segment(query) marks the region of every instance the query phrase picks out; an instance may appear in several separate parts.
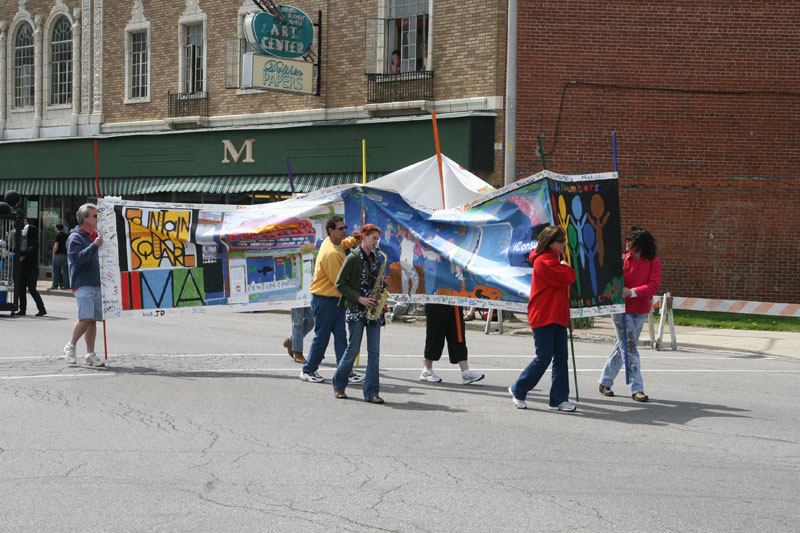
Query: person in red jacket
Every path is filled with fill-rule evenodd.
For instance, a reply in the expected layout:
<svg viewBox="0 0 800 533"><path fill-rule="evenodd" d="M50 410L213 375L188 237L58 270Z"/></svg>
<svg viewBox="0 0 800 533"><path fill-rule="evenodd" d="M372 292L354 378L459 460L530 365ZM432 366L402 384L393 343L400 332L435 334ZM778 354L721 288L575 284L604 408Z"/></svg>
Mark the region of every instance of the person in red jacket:
<svg viewBox="0 0 800 533"><path fill-rule="evenodd" d="M627 330L628 372L632 397L635 401L646 402L650 398L644 393L637 342L652 304L652 299L658 289L661 278L661 262L656 256L657 248L656 241L647 229L635 227L631 227L626 236L625 242L627 253L623 255L623 275L624 283L623 294L626 304L626 312L612 315L617 337L617 341L604 367L599 380L599 392L605 396L614 396L611 386L623 364L623 347L624 330ZM626 324L623 329L624 320Z"/></svg>
<svg viewBox="0 0 800 533"><path fill-rule="evenodd" d="M548 226L539 234L537 247L530 255L529 259L533 266L530 297L528 305L528 318L534 337L536 356L521 374L516 382L508 390L516 407L522 409L526 408L525 398L528 392L536 386L552 360L552 382L549 398L549 409L568 412L575 411L576 407L568 401L569 391L567 327L570 319L569 292L570 285L576 281L575 272L563 258L566 245L566 233L561 226Z"/></svg>

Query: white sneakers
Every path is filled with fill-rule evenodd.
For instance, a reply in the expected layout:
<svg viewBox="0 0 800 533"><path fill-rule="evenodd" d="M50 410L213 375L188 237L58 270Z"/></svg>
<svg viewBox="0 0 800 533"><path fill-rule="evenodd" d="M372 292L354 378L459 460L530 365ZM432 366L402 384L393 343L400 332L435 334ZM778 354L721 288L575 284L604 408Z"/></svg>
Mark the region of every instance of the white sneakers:
<svg viewBox="0 0 800 533"><path fill-rule="evenodd" d="M462 384L468 384L482 380L485 376L484 374L471 370L462 371ZM437 382L441 382L442 378L435 373L432 369L424 368L419 379L422 381Z"/></svg>
<svg viewBox="0 0 800 533"><path fill-rule="evenodd" d="M365 376L363 374L359 374L355 372L351 372L351 373L348 378L348 383L350 384L361 383L365 380Z"/></svg>
<svg viewBox="0 0 800 533"><path fill-rule="evenodd" d="M565 401L556 406L549 406L549 409L554 410L566 412L571 412L576 410L576 406L567 401Z"/></svg>
<svg viewBox="0 0 800 533"><path fill-rule="evenodd" d="M68 364L77 364L76 353L76 347L68 342L63 349L64 353L64 358Z"/></svg>
<svg viewBox="0 0 800 533"><path fill-rule="evenodd" d="M525 401L517 399L514 395L512 391L511 386L508 386L508 391L512 398L514 405L519 409L526 409L527 407Z"/></svg>
<svg viewBox="0 0 800 533"><path fill-rule="evenodd" d="M482 380L485 376L484 374L471 370L467 370L462 372L462 384L466 385L475 382Z"/></svg>
<svg viewBox="0 0 800 533"><path fill-rule="evenodd" d="M68 342L63 349L65 361L71 365L77 364L76 351L76 347ZM103 367L105 365L104 361L93 352L87 354L84 359L85 364L89 366Z"/></svg>
<svg viewBox="0 0 800 533"><path fill-rule="evenodd" d="M324 379L317 371L309 373L301 372L300 379L313 383L320 383L324 382Z"/></svg>
<svg viewBox="0 0 800 533"><path fill-rule="evenodd" d="M441 382L442 378L437 375L432 369L424 368L420 376L420 381Z"/></svg>
<svg viewBox="0 0 800 533"><path fill-rule="evenodd" d="M572 412L576 410L576 406L567 401L565 401L557 406L549 406L549 409L557 411L568 412ZM510 385L507 390L511 396L514 404L518 409L526 409L527 407L526 402L515 397Z"/></svg>
<svg viewBox="0 0 800 533"><path fill-rule="evenodd" d="M95 353L87 353L84 359L85 363L90 366L102 367L105 366L104 361L98 357Z"/></svg>

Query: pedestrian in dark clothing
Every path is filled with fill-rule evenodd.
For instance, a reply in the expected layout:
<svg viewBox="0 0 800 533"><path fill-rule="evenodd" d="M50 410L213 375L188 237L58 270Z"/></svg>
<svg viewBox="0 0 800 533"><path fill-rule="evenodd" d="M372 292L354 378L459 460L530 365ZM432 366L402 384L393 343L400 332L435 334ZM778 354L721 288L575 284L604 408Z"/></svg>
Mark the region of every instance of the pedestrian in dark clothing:
<svg viewBox="0 0 800 533"><path fill-rule="evenodd" d="M53 282L49 289L70 289L68 266L68 262L66 245L68 234L63 231L63 225L59 223L55 225L56 232L53 249L52 272L52 276Z"/></svg>
<svg viewBox="0 0 800 533"><path fill-rule="evenodd" d="M27 223L23 230L23 235L25 238L20 249L20 273L19 298L19 310L17 314L25 317L27 309L27 301L26 291L27 289L36 304L38 311L35 316L39 317L47 314L43 301L37 289L38 273L38 248L39 244L38 235L38 230L33 224Z"/></svg>

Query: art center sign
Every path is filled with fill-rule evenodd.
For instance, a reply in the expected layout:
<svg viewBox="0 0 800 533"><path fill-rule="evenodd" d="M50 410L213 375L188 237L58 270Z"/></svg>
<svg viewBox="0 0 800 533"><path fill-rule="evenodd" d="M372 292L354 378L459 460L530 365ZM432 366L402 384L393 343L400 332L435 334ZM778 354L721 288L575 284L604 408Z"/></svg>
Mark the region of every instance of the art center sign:
<svg viewBox="0 0 800 533"><path fill-rule="evenodd" d="M295 7L281 4L277 6L287 22L283 25L278 18L269 12L261 12L248 14L244 20L244 34L248 43L256 53L263 55L270 55L285 59L294 59L303 57L308 53L314 38L314 30L312 22L304 12Z"/></svg>

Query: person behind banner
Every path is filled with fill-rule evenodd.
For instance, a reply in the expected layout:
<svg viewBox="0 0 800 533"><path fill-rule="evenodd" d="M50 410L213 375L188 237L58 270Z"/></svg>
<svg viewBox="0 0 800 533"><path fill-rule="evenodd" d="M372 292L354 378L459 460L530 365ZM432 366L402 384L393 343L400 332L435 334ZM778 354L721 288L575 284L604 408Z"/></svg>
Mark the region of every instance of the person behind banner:
<svg viewBox="0 0 800 533"><path fill-rule="evenodd" d="M527 366L518 379L508 390L516 407L524 410L527 406L525 402L527 393L536 386L552 360L552 382L549 397L549 409L567 412L575 411L576 407L568 401L569 391L567 327L570 319L569 294L570 285L576 281L575 271L563 258L566 245L566 233L561 226L548 226L539 234L537 247L528 257L533 266L530 296L528 307L528 320L533 332L536 355L532 362Z"/></svg>
<svg viewBox="0 0 800 533"><path fill-rule="evenodd" d="M420 377L421 381L439 382L443 380L433 370L433 362L440 361L446 340L450 363L459 365L462 376L462 384L469 384L482 380L486 375L469 369L467 358L468 354L465 335L465 325L461 307L442 304L433 304L429 303L424 306L426 318L426 336L424 352L424 366Z"/></svg>
<svg viewBox="0 0 800 533"><path fill-rule="evenodd" d="M310 286L312 311L314 320L314 335L307 359L300 374L300 379L314 383L320 383L325 380L317 371L329 342L332 333L334 337L334 348L338 366L347 346L347 339L345 325L344 310L339 307L339 299L341 295L335 284L345 258L345 251L359 243L360 236L346 237L347 226L341 216L333 216L326 223L327 236L321 245L316 260L313 279ZM364 378L361 374L351 373L349 378L351 383L361 382Z"/></svg>
<svg viewBox="0 0 800 533"><path fill-rule="evenodd" d="M382 289L386 286L385 267L386 256L375 252L382 231L374 224L365 224L360 228L361 246L346 258L336 281L336 286L342 295L338 304L344 311L349 330L349 343L333 377L334 398L347 399L345 389L356 357L359 352L364 331L366 330L368 358L366 376L363 386L363 394L365 401L376 404L383 404L384 400L379 396L380 327L385 324L382 312L376 320L369 317L367 311L373 309L378 303L374 296L376 287Z"/></svg>
<svg viewBox="0 0 800 533"><path fill-rule="evenodd" d="M56 233L52 253L52 284L49 289L70 289L69 280L68 261L67 256L66 245L68 234L63 231L64 227L60 222L55 225Z"/></svg>
<svg viewBox="0 0 800 533"><path fill-rule="evenodd" d="M314 317L311 307L303 307L301 308L292 308L290 311L292 328L291 335L284 340L283 345L287 350L290 358L300 364L304 364L306 360L303 354L304 337L314 328Z"/></svg>
<svg viewBox="0 0 800 533"><path fill-rule="evenodd" d="M95 341L97 330L96 322L103 320L98 250L103 244L103 237L97 233L97 206L87 202L79 207L76 216L79 225L72 229L67 240L67 251L69 271L69 284L77 300L78 314L78 321L74 327L71 339L64 347L65 360L70 364L76 364L76 345L80 338L84 336L87 352L84 360L87 365L100 367L104 366L104 361L95 354Z"/></svg>
<svg viewBox="0 0 800 533"><path fill-rule="evenodd" d="M639 337L652 305L652 299L659 287L661 278L661 260L656 256L657 246L655 239L647 229L632 226L627 233L625 241L627 253L623 254L623 272L624 286L622 294L625 299L626 312L611 315L616 332L617 341L601 373L599 381L599 392L605 396L615 396L611 388L614 380L623 365L623 340L627 332L628 374L630 381L630 389L633 400L646 403L650 398L644 393L640 364L640 357L637 347Z"/></svg>

